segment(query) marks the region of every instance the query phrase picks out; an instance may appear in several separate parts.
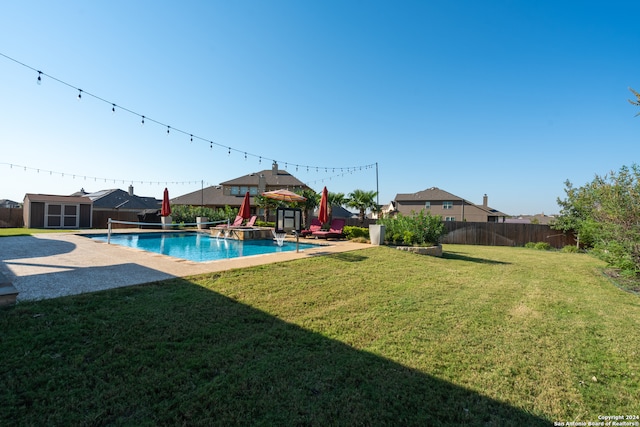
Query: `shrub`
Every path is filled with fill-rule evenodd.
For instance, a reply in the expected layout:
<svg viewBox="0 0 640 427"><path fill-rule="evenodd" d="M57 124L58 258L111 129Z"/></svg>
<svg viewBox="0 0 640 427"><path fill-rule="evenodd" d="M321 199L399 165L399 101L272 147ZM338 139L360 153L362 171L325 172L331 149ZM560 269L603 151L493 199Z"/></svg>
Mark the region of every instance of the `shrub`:
<svg viewBox="0 0 640 427"><path fill-rule="evenodd" d="M536 244L533 242L530 242L526 243L524 247L526 248L533 249L534 249Z"/></svg>
<svg viewBox="0 0 640 427"><path fill-rule="evenodd" d="M441 238L446 232L442 217L421 211L407 216L400 214L393 218L382 218L378 220L378 224L385 225L385 231L386 241L396 244L428 246L439 244Z"/></svg>
<svg viewBox="0 0 640 427"><path fill-rule="evenodd" d="M579 248L577 246L571 245L565 245L561 250L561 252L566 253L575 253L579 252Z"/></svg>
<svg viewBox="0 0 640 427"><path fill-rule="evenodd" d="M550 244L546 242L539 242L535 244L535 249L540 250L549 250L552 248Z"/></svg>
<svg viewBox="0 0 640 427"><path fill-rule="evenodd" d="M343 229L346 238L351 240L356 239L362 239L369 240L369 232L368 228L353 226L345 226Z"/></svg>
<svg viewBox="0 0 640 427"><path fill-rule="evenodd" d="M171 215L175 223L196 223L196 217L207 217L209 221L216 221L233 220L237 214L238 209L234 209L227 206L223 209L215 209L206 207L186 205L176 205L171 207L173 211Z"/></svg>

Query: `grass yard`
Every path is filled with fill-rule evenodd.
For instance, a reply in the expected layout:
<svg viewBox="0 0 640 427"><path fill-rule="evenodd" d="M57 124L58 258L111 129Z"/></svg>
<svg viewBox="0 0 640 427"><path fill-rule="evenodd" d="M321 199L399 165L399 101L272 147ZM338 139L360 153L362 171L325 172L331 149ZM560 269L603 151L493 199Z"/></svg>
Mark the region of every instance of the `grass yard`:
<svg viewBox="0 0 640 427"><path fill-rule="evenodd" d="M514 248L444 245L444 258L422 256L382 247L206 275L53 300L26 303L0 310L0 379L0 425L429 425L551 425L555 422L596 422L603 415L640 415L640 298L615 287L602 273L603 263L587 255Z"/></svg>
<svg viewBox="0 0 640 427"><path fill-rule="evenodd" d="M73 232L76 230L64 229L47 229L25 228L0 228L0 237L17 236L25 236L42 233L66 233Z"/></svg>

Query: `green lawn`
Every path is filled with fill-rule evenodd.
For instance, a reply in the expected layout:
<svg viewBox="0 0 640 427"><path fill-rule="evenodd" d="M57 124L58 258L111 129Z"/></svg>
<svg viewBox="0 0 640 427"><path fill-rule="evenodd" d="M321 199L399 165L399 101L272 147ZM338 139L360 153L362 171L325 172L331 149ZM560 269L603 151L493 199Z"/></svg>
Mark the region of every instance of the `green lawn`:
<svg viewBox="0 0 640 427"><path fill-rule="evenodd" d="M0 228L0 237L17 236L25 236L34 234L45 233L64 233L73 232L77 230L63 229L46 229L26 228Z"/></svg>
<svg viewBox="0 0 640 427"><path fill-rule="evenodd" d="M53 300L21 304L0 311L0 403L0 425L423 425L544 425L567 421L596 422L599 415L640 414L640 298L617 288L602 275L603 263L587 255L514 248L444 245L444 258L416 255L380 246L356 251Z"/></svg>

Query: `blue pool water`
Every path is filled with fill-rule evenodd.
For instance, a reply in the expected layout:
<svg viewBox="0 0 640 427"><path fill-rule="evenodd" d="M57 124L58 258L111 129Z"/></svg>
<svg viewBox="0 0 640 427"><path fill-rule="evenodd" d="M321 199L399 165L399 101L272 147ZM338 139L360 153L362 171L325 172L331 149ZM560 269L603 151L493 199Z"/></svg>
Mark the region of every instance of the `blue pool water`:
<svg viewBox="0 0 640 427"><path fill-rule="evenodd" d="M296 242L285 242L281 248L274 240L253 240L243 241L218 238L202 233L184 232L186 233L133 233L111 234L111 244L121 245L192 261L201 262L226 259L247 256L292 251L296 250ZM107 242L107 233L98 235L88 235L87 237L100 241ZM318 247L318 245L303 243L299 243L299 250Z"/></svg>

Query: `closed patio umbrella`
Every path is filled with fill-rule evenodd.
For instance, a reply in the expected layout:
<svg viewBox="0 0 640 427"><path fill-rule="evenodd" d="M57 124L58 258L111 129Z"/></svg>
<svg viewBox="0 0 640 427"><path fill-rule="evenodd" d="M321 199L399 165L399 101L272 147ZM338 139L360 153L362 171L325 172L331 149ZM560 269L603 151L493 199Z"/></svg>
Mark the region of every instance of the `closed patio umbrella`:
<svg viewBox="0 0 640 427"><path fill-rule="evenodd" d="M247 191L245 195L242 203L239 210L238 215L242 217L243 219L247 219L251 217L250 204L250 193Z"/></svg>
<svg viewBox="0 0 640 427"><path fill-rule="evenodd" d="M328 222L328 192L326 186L323 189L320 202L318 214L318 220L323 224L327 222Z"/></svg>
<svg viewBox="0 0 640 427"><path fill-rule="evenodd" d="M161 209L161 216L165 217L170 215L171 213L171 209L169 199L169 195L167 187L166 189L165 187L164 192L163 199Z"/></svg>

